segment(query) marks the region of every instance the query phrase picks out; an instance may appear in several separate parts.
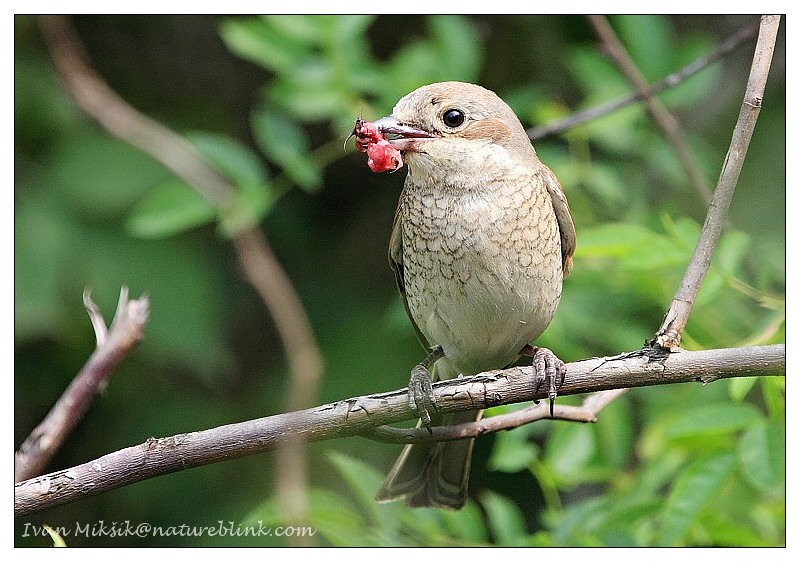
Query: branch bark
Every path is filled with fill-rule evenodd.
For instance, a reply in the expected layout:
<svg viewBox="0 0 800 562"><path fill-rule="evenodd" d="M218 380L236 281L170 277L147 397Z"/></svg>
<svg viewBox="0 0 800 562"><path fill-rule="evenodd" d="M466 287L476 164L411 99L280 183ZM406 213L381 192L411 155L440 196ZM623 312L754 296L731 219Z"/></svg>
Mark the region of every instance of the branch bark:
<svg viewBox="0 0 800 562"><path fill-rule="evenodd" d="M598 413L606 406L628 391L629 387L598 392L587 397L581 406L554 405L552 417L550 411L550 404L542 402L521 410L495 416L485 417L478 421L448 426L434 426L429 430L421 428L398 428L387 426L378 427L362 436L376 441L405 444L438 441L446 441L478 437L485 434L514 428L543 419L549 419L579 422L596 422Z"/></svg>
<svg viewBox="0 0 800 562"><path fill-rule="evenodd" d="M141 339L149 311L149 300L145 297L135 300L128 300L128 288L122 287L114 319L108 329L88 293L84 292L84 302L96 333L97 346L87 362L43 420L28 436L15 454L15 483L41 473L69 435L83 417L94 399L107 385L112 372Z"/></svg>
<svg viewBox="0 0 800 562"><path fill-rule="evenodd" d="M654 340L657 345L669 349L677 349L697 295L718 244L760 110L780 22L780 16L766 15L761 18L760 30L743 102L727 153L699 240L681 283Z"/></svg>
<svg viewBox="0 0 800 562"><path fill-rule="evenodd" d="M193 467L272 450L284 443L317 441L368 433L378 426L414 419L417 415L409 406L407 388L391 392L347 399L317 407L160 439L150 438L145 443L114 452L84 464L28 480L15 485L15 516L24 515L72 502L153 477ZM722 378L748 376L785 375L785 345L772 345L743 348L676 352L654 357L649 349L613 359L597 358L568 364L566 379L559 390L560 396L620 388L698 381L706 383ZM531 366L522 366L434 383L433 387L439 412L446 413L484 408L547 398L546 389L536 390ZM432 436L452 430L435 427Z"/></svg>

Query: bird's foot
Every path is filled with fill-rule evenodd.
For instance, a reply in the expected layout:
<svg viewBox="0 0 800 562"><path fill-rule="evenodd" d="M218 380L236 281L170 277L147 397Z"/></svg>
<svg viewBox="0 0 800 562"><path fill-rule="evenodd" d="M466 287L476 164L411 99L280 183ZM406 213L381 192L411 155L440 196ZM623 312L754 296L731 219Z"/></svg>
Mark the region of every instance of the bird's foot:
<svg viewBox="0 0 800 562"><path fill-rule="evenodd" d="M521 352L521 355L529 356L533 358L532 364L534 368L536 380L535 383L535 392L539 391L543 384L547 384L548 394L548 398L550 402L550 414L553 418L554 405L554 401L557 396L557 390L564 383L566 372L566 368L564 362L557 357L552 351L546 348L540 348L526 345Z"/></svg>
<svg viewBox="0 0 800 562"><path fill-rule="evenodd" d="M432 388L432 382L429 372L429 367L437 360L444 355L441 347L437 346L431 352L423 361L412 369L409 384L409 405L419 416L423 426L430 431L431 421L431 411L436 411L437 407L435 398Z"/></svg>

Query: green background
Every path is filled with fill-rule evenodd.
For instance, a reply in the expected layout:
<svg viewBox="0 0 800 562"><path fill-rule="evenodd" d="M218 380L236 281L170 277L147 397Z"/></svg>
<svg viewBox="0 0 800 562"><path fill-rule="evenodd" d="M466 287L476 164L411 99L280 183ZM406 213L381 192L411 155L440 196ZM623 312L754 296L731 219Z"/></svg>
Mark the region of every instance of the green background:
<svg viewBox="0 0 800 562"><path fill-rule="evenodd" d="M396 99L422 84L451 79L481 83L508 101L528 128L626 94L631 88L602 51L587 19L579 16L231 16L84 16L73 19L97 70L132 106L189 138L240 189L242 205L255 215L303 301L326 364L319 403L403 387L422 352L403 310L385 257L392 219L404 174L373 175L351 145L341 148L356 116L373 119L389 113ZM72 380L94 348L93 332L80 300L85 286L110 320L121 284L152 300L145 338L121 366L49 467L66 468L148 439L284 412L288 367L279 338L265 308L244 276L216 213L158 163L108 135L79 111L60 87L34 17L15 17L14 281L15 287L14 446L18 446ZM471 503L458 513L373 504L371 497L400 447L352 438L310 445L311 517L318 545L782 545L785 540L785 404L783 379L770 377L634 390L603 411L593 426L546 421L478 440L472 471ZM542 160L556 172L569 198L578 234L578 249L556 318L539 342L567 361L631 351L653 336L683 274L707 210L669 145L640 105L534 143ZM732 206L730 222L685 333L684 348L700 349L784 342L785 309L785 43L782 23L764 103ZM274 498L274 455L263 454L153 479L15 521L15 544L49 546L50 538L25 536L26 529L129 521L157 526L216 526L218 521L282 523ZM751 39L730 56L660 97L678 118L700 168L712 186L722 165L741 101L755 41ZM733 32L758 20L753 16L611 17L611 22L647 79L654 82L711 50ZM71 537L63 537L70 546L287 544L281 539Z"/></svg>

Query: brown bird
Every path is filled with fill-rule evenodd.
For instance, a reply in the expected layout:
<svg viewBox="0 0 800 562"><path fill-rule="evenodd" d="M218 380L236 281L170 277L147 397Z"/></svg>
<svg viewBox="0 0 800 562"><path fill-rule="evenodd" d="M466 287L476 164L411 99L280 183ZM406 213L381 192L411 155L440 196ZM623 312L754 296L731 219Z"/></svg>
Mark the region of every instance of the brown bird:
<svg viewBox="0 0 800 562"><path fill-rule="evenodd" d="M408 173L395 215L388 256L407 311L420 340L431 355L411 372L410 401L419 412L423 425L449 425L480 419L482 411L437 416L430 389L429 366L435 381L509 366L521 355L532 355L539 383L548 383L551 405L565 365L549 350L528 345L550 324L560 299L563 279L569 272L577 238L566 198L557 178L538 158L521 123L509 106L492 91L470 83L446 82L423 86L399 100L391 115L373 123L408 164ZM408 506L462 507L466 501L473 440L407 445L376 496L378 502L405 498Z"/></svg>

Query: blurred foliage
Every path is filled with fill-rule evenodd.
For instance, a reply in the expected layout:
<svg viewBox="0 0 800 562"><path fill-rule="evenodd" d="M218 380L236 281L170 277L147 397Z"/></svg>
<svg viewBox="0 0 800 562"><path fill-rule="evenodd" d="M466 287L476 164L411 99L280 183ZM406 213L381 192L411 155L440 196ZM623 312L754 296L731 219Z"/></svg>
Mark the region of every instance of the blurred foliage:
<svg viewBox="0 0 800 562"><path fill-rule="evenodd" d="M244 282L226 237L258 219L302 296L327 363L322 401L402 387L421 352L399 302L384 255L403 174L373 176L352 148L341 149L355 118L386 115L399 97L422 84L442 80L478 81L504 97L529 127L628 93L627 81L600 51L584 19L576 16L327 16L207 17L84 16L75 22L99 71L134 106L184 134L238 190L236 207L222 215L160 165L107 135L75 108L60 87L32 17L15 17L15 445L23 440L79 370L95 343L79 297L87 285L109 318L121 284L151 295L152 311L145 339L121 368L52 464L55 470L147 439L280 412L288 373L279 340L254 290ZM352 439L311 445L310 523L321 545L678 545L773 546L785 543L785 380L764 378L632 390L603 411L595 425L541 422L478 440L472 472L472 500L462 511L409 510L400 504L377 504L371 498L398 447ZM668 143L641 106L632 106L537 144L537 151L566 187L578 233L578 249L556 318L539 342L569 361L635 349L657 329L692 252L706 211ZM760 118L734 201L731 218L684 336L684 346L695 350L785 341L785 51L782 31ZM272 455L261 455L155 479L17 521L17 545L48 545L55 539L24 534L26 524L68 528L100 520L146 522L154 526L215 525L220 521L285 525L273 498ZM752 51L751 45L662 95L678 117L701 169L711 181L718 174L741 101ZM612 17L613 24L647 78L653 82L703 54L753 17ZM67 545L286 544L279 538L117 538L62 536Z"/></svg>

